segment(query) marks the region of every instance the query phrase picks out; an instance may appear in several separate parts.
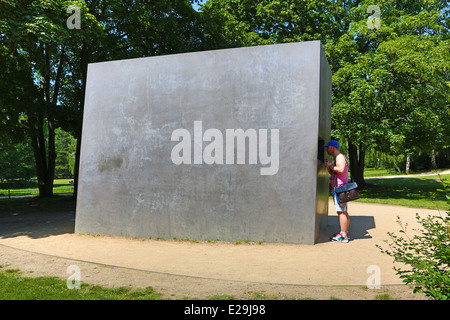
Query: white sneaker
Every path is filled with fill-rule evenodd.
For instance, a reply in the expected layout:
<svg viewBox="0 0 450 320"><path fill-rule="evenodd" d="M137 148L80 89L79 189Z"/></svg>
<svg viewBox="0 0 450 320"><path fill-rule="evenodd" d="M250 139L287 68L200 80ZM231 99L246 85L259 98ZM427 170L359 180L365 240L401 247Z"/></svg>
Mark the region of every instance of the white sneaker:
<svg viewBox="0 0 450 320"><path fill-rule="evenodd" d="M331 238L331 241L335 242L348 243L349 241L349 237L347 236L344 237L342 234L343 233L338 233L338 234Z"/></svg>

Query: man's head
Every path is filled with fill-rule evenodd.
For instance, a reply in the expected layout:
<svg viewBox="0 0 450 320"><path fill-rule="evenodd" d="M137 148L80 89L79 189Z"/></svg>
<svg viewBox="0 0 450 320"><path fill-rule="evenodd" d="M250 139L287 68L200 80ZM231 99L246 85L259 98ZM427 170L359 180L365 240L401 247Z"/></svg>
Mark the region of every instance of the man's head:
<svg viewBox="0 0 450 320"><path fill-rule="evenodd" d="M334 156L338 154L339 154L339 150L340 146L338 142L336 140L332 140L327 143L329 144L325 144L324 147L327 147L327 153L330 155Z"/></svg>

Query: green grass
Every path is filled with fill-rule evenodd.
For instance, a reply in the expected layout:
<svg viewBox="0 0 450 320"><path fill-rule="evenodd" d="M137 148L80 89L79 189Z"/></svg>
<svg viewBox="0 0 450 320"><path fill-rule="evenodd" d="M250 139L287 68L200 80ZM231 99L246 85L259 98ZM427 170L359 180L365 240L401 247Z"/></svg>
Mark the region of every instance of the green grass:
<svg viewBox="0 0 450 320"><path fill-rule="evenodd" d="M363 202L395 205L406 206L416 208L424 208L440 210L448 210L448 206L445 195L437 190L442 189L442 185L439 180L439 176L429 176L425 177L419 177L397 178L373 180L366 180L366 186L360 190L360 194L361 198L356 201ZM450 182L450 174L440 176Z"/></svg>
<svg viewBox="0 0 450 320"><path fill-rule="evenodd" d="M364 173L364 177L374 177L381 176L398 175L399 173L394 169L393 168L389 169L381 169L365 168Z"/></svg>
<svg viewBox="0 0 450 320"><path fill-rule="evenodd" d="M0 196L5 196L12 195L10 196L33 195L38 195L39 193L37 182L34 180L27 183L27 187L19 187L14 185L13 183L5 182L0 183ZM72 184L68 183L73 180L73 179L55 179L54 182L53 193L72 193L74 188Z"/></svg>
<svg viewBox="0 0 450 320"><path fill-rule="evenodd" d="M8 270L0 271L0 300L160 300L162 295L156 292L150 287L133 290L127 287L109 288L81 283L80 289L67 289L67 282L58 278L49 276L32 278L23 276L19 270Z"/></svg>
<svg viewBox="0 0 450 320"><path fill-rule="evenodd" d="M396 300L388 294L380 294L382 295L377 295L375 298L375 300Z"/></svg>

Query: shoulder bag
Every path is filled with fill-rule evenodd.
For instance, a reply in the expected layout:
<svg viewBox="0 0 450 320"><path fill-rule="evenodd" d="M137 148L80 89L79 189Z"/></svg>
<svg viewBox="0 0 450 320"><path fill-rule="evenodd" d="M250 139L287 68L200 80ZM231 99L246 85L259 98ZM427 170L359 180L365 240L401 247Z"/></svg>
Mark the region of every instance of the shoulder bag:
<svg viewBox="0 0 450 320"><path fill-rule="evenodd" d="M360 197L358 190L358 186L356 182L351 182L344 185L339 186L334 188L333 191L335 193L339 203L344 203L355 200L359 199ZM337 183L337 175L338 174L334 173L335 177L335 186ZM348 163L346 158L347 165L348 167Z"/></svg>

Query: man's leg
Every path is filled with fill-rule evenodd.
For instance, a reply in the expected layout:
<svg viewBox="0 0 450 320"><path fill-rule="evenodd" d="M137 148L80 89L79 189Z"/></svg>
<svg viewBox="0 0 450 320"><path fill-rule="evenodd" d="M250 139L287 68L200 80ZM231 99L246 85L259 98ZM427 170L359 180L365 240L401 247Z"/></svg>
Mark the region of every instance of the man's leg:
<svg viewBox="0 0 450 320"><path fill-rule="evenodd" d="M341 232L334 236L335 237L330 238L330 240L340 242L348 242L349 240L348 232L349 228L350 219L348 214L347 205L346 203L342 204L340 204L335 194L333 198L334 202L336 213L337 211ZM344 235L341 234L344 233Z"/></svg>
<svg viewBox="0 0 450 320"><path fill-rule="evenodd" d="M343 232L348 233L349 229L350 219L348 213L348 209L347 203L339 203L339 202L335 193L333 197L336 212L337 212L339 219L340 226L341 230L339 231Z"/></svg>
<svg viewBox="0 0 450 320"><path fill-rule="evenodd" d="M342 232L348 233L349 230L350 218L347 211L343 212L337 212L338 214L341 231Z"/></svg>

